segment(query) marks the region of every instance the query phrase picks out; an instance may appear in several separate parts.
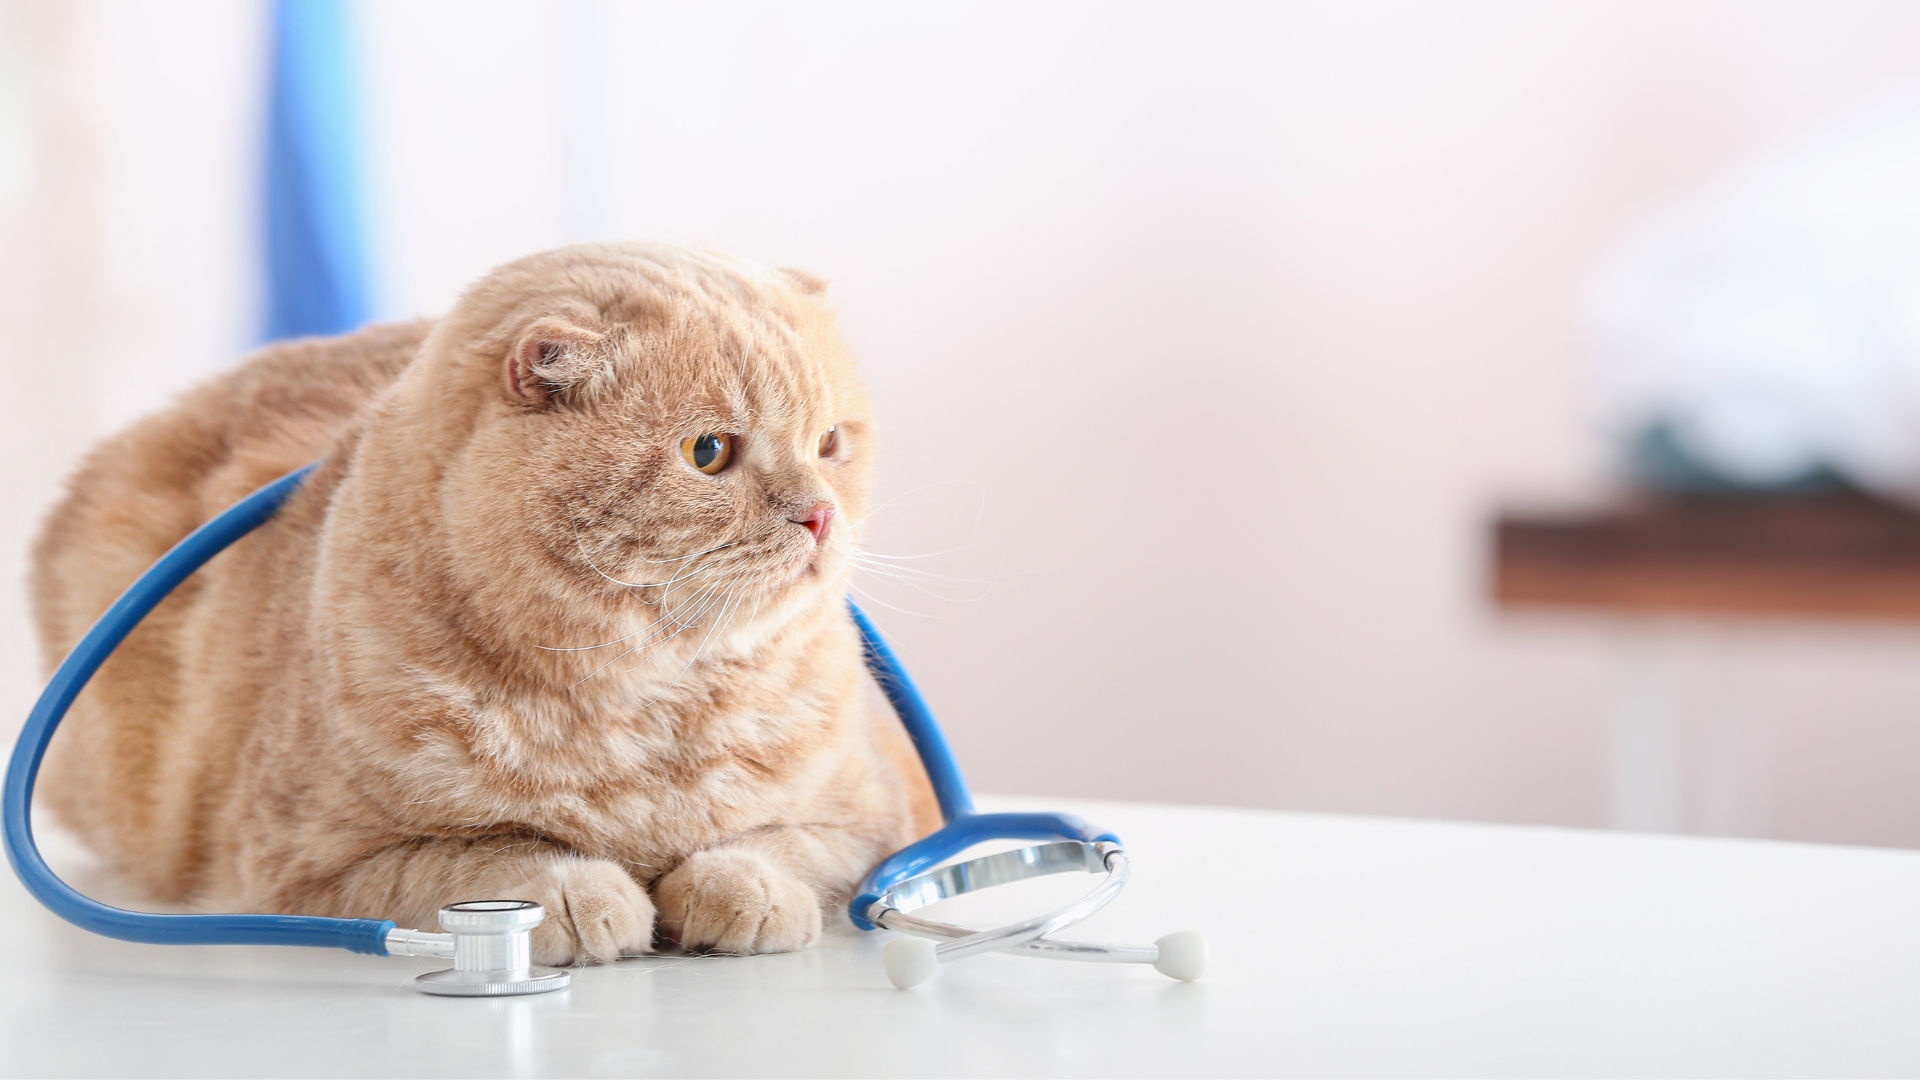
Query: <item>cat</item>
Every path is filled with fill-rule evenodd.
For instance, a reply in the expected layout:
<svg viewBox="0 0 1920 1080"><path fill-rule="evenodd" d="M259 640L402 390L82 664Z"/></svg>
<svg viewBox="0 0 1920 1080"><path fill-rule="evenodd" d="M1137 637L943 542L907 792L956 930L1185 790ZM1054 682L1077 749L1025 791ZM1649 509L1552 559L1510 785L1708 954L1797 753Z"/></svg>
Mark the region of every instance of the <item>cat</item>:
<svg viewBox="0 0 1920 1080"><path fill-rule="evenodd" d="M322 463L272 520L201 569L134 631L81 697L50 748L42 790L53 814L152 898L193 908L381 918L428 929L448 902L499 897L540 901L549 915L533 938L536 963L594 963L651 950L659 935L689 948L741 954L802 949L821 935L824 916L880 858L940 824L930 787L897 720L869 706L859 642L842 597L874 482L874 411L817 278L725 256L652 245L599 243L528 256L484 276L441 318L275 344L97 448L81 466L34 547L31 596L49 669L145 566L193 528L256 487L312 460Z"/></svg>

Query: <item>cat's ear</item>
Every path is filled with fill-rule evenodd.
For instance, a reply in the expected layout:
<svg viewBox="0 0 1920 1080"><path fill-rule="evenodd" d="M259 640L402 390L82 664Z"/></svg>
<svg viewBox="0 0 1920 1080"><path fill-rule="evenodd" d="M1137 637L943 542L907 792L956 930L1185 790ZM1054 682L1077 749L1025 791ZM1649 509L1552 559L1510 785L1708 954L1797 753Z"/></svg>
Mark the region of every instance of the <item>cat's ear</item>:
<svg viewBox="0 0 1920 1080"><path fill-rule="evenodd" d="M607 341L604 334L575 320L558 316L549 316L534 321L521 334L506 359L504 373L507 392L518 402L536 408L544 407L590 380L605 367Z"/></svg>
<svg viewBox="0 0 1920 1080"><path fill-rule="evenodd" d="M828 282L803 270L783 267L776 271L788 286L805 295L818 296L824 295L828 289Z"/></svg>

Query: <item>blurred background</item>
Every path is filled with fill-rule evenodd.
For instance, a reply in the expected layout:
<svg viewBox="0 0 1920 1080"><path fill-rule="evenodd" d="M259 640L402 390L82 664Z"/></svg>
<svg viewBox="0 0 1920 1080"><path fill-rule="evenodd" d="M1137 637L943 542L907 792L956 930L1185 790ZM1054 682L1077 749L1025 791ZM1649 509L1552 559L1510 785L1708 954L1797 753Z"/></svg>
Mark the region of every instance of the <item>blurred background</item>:
<svg viewBox="0 0 1920 1080"><path fill-rule="evenodd" d="M640 3L308 2L342 28L342 167L354 182L365 317L432 315L495 263L574 240L636 238L715 247L825 276L882 409L885 496L871 542L910 570L861 582L982 790L1901 845L1920 845L1920 561L1908 502L1920 478L1920 7L1901 3ZM0 330L14 376L0 450L0 729L25 713L41 678L24 591L25 550L63 478L89 444L237 360L278 326L264 252L275 7L260 0L0 0Z"/></svg>

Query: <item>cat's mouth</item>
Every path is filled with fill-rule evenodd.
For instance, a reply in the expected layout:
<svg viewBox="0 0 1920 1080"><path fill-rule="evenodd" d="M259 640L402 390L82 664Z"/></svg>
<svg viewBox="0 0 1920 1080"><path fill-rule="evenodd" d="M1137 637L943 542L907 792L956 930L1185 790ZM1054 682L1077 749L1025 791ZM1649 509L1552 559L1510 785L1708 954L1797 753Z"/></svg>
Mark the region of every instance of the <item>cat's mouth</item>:
<svg viewBox="0 0 1920 1080"><path fill-rule="evenodd" d="M794 568L786 577L786 584L793 585L805 583L811 584L823 578L826 572L825 565L829 555L829 550L825 544L809 544L808 549L794 556Z"/></svg>
<svg viewBox="0 0 1920 1080"><path fill-rule="evenodd" d="M789 583L798 583L812 579L817 579L821 573L820 565L821 557L821 552L817 549L799 562L798 568L792 573L789 579Z"/></svg>

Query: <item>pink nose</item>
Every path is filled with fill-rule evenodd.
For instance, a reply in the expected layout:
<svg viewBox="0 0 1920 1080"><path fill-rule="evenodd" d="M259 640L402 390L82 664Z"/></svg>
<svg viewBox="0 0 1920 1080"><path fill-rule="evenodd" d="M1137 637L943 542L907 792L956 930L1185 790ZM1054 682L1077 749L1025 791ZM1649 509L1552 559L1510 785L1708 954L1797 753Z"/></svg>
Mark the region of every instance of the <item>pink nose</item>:
<svg viewBox="0 0 1920 1080"><path fill-rule="evenodd" d="M795 523L806 527L813 535L816 543L823 543L827 536L832 522L836 514L835 505L829 502L822 502L814 506L803 516L789 519Z"/></svg>

